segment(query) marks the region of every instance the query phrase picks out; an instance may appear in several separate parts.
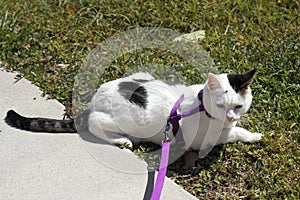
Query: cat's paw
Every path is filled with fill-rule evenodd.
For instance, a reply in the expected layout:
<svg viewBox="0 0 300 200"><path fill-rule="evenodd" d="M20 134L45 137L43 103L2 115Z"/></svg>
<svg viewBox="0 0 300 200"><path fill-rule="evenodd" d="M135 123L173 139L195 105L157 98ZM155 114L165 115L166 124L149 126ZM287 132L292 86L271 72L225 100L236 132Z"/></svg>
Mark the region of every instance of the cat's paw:
<svg viewBox="0 0 300 200"><path fill-rule="evenodd" d="M133 146L132 142L127 142L129 141L126 142L121 144L117 144L119 148L124 149L128 149L132 151L133 150Z"/></svg>
<svg viewBox="0 0 300 200"><path fill-rule="evenodd" d="M248 142L253 143L260 141L262 137L262 134L260 133L251 133L251 137L250 135L249 140Z"/></svg>

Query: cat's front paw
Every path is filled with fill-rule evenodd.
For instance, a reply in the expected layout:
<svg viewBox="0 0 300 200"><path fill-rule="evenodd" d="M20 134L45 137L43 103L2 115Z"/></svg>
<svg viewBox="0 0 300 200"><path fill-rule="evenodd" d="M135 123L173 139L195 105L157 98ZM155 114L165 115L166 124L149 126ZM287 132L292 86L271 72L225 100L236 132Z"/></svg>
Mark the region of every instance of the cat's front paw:
<svg viewBox="0 0 300 200"><path fill-rule="evenodd" d="M260 133L251 133L251 137L250 135L249 140L248 142L253 143L261 140L262 136L262 134Z"/></svg>
<svg viewBox="0 0 300 200"><path fill-rule="evenodd" d="M116 144L119 148L124 149L128 149L132 151L133 149L133 145L131 141L127 141L127 142L119 144Z"/></svg>

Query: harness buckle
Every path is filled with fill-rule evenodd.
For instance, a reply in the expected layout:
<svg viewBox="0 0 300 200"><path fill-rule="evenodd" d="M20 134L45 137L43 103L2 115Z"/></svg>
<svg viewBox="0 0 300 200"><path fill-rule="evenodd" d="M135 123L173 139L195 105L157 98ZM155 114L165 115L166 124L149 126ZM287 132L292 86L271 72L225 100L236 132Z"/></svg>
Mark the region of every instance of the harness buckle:
<svg viewBox="0 0 300 200"><path fill-rule="evenodd" d="M171 126L169 121L168 121L164 131L164 138L163 143L166 142L170 141L169 140L168 134Z"/></svg>

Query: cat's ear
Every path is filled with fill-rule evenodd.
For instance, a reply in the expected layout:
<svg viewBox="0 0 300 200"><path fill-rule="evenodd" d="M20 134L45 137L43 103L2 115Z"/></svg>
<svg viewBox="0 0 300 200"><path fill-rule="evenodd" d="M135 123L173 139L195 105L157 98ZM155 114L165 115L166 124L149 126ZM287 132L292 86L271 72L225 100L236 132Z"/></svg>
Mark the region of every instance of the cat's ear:
<svg viewBox="0 0 300 200"><path fill-rule="evenodd" d="M250 71L246 73L241 75L243 80L244 80L244 82L241 86L241 88L246 89L247 89L249 85L250 85L253 80L255 76L257 71L256 69L254 69L250 70Z"/></svg>
<svg viewBox="0 0 300 200"><path fill-rule="evenodd" d="M220 82L218 80L216 76L217 75L215 75L211 73L209 73L208 76L207 87L208 85L209 90L214 90L220 88L221 88Z"/></svg>
<svg viewBox="0 0 300 200"><path fill-rule="evenodd" d="M252 70L244 74L228 74L227 77L229 81L229 82L233 89L237 92L246 91L249 86L253 80L255 76L257 70L255 69Z"/></svg>

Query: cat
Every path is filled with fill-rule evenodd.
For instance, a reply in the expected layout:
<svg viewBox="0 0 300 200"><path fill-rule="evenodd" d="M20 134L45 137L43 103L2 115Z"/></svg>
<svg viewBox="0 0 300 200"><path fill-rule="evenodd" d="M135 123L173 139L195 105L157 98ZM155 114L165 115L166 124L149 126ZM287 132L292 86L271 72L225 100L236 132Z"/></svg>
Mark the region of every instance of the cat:
<svg viewBox="0 0 300 200"><path fill-rule="evenodd" d="M221 74L217 75L209 73L205 84L186 86L181 84L171 85L159 80L155 80L149 73L136 73L130 76L118 79L102 84L93 97L88 108L84 113L83 121L79 122L73 119L67 120L56 120L44 118L30 118L24 117L11 110L7 112L7 118L11 123L15 127L31 131L40 132L76 132L76 128L80 130L82 123L95 136L109 143L119 145L126 145L131 149L134 142L149 141L160 145L164 139L164 130L172 108L180 96L183 94L184 98L178 109L179 113L193 109L203 103L206 112L198 112L179 121L182 138L185 150L194 150L199 151L199 157L204 157L211 148L216 145L239 141L252 143L261 140L262 134L258 133L252 133L245 129L236 126L237 122L242 114L248 110L252 101L252 97L250 85L256 73L256 68L244 74ZM171 130L169 136L171 141L175 139ZM198 94L200 90L204 96L200 100ZM176 137L175 140L181 140Z"/></svg>

